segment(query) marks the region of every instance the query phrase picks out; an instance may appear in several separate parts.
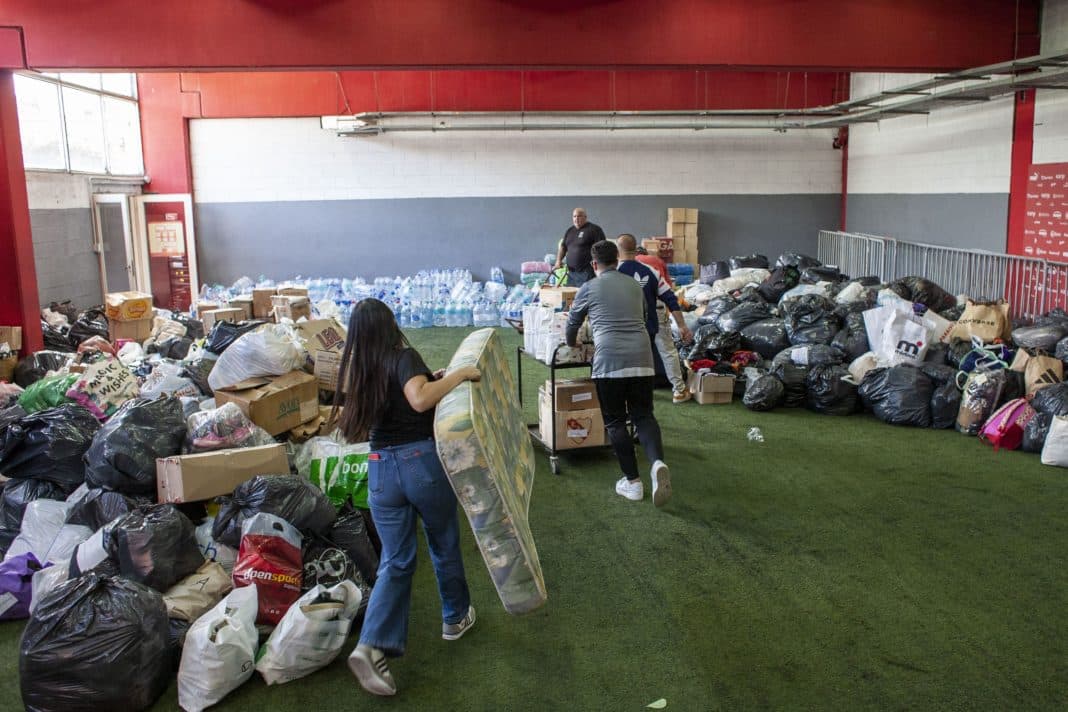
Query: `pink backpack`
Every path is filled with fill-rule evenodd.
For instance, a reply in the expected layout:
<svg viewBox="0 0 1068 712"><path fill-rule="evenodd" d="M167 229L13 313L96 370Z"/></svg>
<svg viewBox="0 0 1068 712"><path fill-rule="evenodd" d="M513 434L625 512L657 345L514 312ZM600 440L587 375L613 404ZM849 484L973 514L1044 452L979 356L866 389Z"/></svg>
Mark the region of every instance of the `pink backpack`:
<svg viewBox="0 0 1068 712"><path fill-rule="evenodd" d="M1025 398L1017 398L1006 403L995 411L982 427L979 437L993 445L995 452L1001 448L1013 450L1017 449L1021 446L1026 425L1037 413Z"/></svg>

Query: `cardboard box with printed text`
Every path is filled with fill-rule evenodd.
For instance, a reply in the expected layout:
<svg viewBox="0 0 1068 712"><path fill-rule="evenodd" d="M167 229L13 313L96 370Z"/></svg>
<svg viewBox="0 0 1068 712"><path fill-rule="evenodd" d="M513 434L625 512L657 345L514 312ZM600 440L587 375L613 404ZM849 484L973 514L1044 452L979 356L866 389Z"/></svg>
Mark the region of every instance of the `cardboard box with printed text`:
<svg viewBox="0 0 1068 712"><path fill-rule="evenodd" d="M131 321L151 318L153 314L152 295L133 291L108 293L105 298L105 314L110 321Z"/></svg>
<svg viewBox="0 0 1068 712"><path fill-rule="evenodd" d="M229 388L215 391L216 404L220 406L228 402L234 402L248 418L274 436L292 429L317 417L319 405L318 398L318 384L315 377L302 371L293 371L282 376L250 379Z"/></svg>

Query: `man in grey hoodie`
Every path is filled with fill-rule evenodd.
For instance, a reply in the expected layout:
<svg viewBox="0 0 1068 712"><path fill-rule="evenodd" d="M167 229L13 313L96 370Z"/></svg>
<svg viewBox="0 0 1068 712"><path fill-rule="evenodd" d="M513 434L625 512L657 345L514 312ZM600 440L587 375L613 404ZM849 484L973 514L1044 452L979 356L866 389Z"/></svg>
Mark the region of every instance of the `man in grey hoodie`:
<svg viewBox="0 0 1068 712"><path fill-rule="evenodd" d="M663 460L663 447L660 427L653 414L654 365L649 336L646 330L646 300L641 288L633 278L618 272L618 248L613 242L601 241L591 247L592 265L597 277L581 286L571 307L565 336L568 346L574 346L581 323L589 318L594 344L592 372L606 426L624 476L615 484L617 494L636 502L644 498L644 489L627 423L628 417L633 424L648 459L652 464L650 475L653 504L659 508L670 499L672 492L669 469Z"/></svg>

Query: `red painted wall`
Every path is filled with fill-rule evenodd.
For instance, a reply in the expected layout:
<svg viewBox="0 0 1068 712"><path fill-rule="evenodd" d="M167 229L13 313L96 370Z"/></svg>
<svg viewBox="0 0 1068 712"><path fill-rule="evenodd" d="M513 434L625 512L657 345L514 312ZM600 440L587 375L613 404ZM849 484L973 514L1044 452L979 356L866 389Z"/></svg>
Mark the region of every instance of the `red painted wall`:
<svg viewBox="0 0 1068 712"><path fill-rule="evenodd" d="M801 68L831 70L910 71L971 67L1035 53L1038 42L1017 46L1016 35L1037 38L1039 0L868 0L849 2L836 0L467 0L213 0L209 2L122 0L5 0L0 6L0 26L22 27L29 67L154 70L277 68L524 68L662 67Z"/></svg>

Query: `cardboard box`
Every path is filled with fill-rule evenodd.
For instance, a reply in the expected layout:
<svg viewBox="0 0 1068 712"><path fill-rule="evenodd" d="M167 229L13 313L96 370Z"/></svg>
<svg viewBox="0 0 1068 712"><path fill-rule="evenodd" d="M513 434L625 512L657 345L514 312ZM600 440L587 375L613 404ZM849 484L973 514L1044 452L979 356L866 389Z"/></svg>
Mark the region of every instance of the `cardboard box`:
<svg viewBox="0 0 1068 712"><path fill-rule="evenodd" d="M282 376L247 380L230 388L215 391L215 399L218 406L232 401L254 422L262 427L272 436L280 434L316 418L318 414L318 385L315 377L302 371L293 371Z"/></svg>
<svg viewBox="0 0 1068 712"><path fill-rule="evenodd" d="M232 493L236 486L257 475L289 475L289 466L284 445L279 444L254 447L222 450L211 452L156 459L158 500L162 503L176 503L208 500L214 497Z"/></svg>
<svg viewBox="0 0 1068 712"><path fill-rule="evenodd" d="M235 323L244 319L244 311L239 308L220 308L199 313L204 326L205 332L210 332L217 322L226 322Z"/></svg>
<svg viewBox="0 0 1068 712"><path fill-rule="evenodd" d="M314 375L319 388L329 391L336 391L341 362L341 354L333 351L320 351L315 354Z"/></svg>
<svg viewBox="0 0 1068 712"><path fill-rule="evenodd" d="M578 379L556 380L555 409L559 411L568 411L600 408L595 385L591 379ZM546 380L544 387L545 393L551 393L551 381Z"/></svg>
<svg viewBox="0 0 1068 712"><path fill-rule="evenodd" d="M153 317L153 311L152 296L141 292L128 291L107 294L105 300L106 307L105 312L108 319L112 321L133 321Z"/></svg>
<svg viewBox="0 0 1068 712"><path fill-rule="evenodd" d="M672 222L683 223L687 222L687 208L668 208L668 217L667 219L670 224Z"/></svg>
<svg viewBox="0 0 1068 712"><path fill-rule="evenodd" d="M568 311L570 308L578 291L577 287L566 287L544 286L540 288L539 296L539 300L542 305L549 306L558 311Z"/></svg>
<svg viewBox="0 0 1068 712"><path fill-rule="evenodd" d="M697 223L686 223L684 226L684 237L688 240L697 240Z"/></svg>
<svg viewBox="0 0 1068 712"><path fill-rule="evenodd" d="M253 305L253 318L270 318L272 315L272 298L278 291L274 288L255 288L252 293Z"/></svg>
<svg viewBox="0 0 1068 712"><path fill-rule="evenodd" d="M735 376L712 373L704 374L691 374L688 384L695 401L701 404L723 404L732 402L734 392Z"/></svg>
<svg viewBox="0 0 1068 712"><path fill-rule="evenodd" d="M243 315L242 316L241 321L251 320L254 318L253 299L249 298L241 298L237 299L229 300L228 306L229 308L242 310Z"/></svg>
<svg viewBox="0 0 1068 712"><path fill-rule="evenodd" d="M278 295L287 296L294 296L309 297L309 292L306 287L299 287L287 286L285 287L279 287L276 292Z"/></svg>
<svg viewBox="0 0 1068 712"><path fill-rule="evenodd" d="M697 224L699 211L697 208L686 208L686 218L685 222L693 224Z"/></svg>
<svg viewBox="0 0 1068 712"><path fill-rule="evenodd" d="M599 407L561 412L556 413L556 450L566 450L605 445L606 437L603 417ZM548 394L542 386L539 390L539 426L540 434L544 442L552 444L552 419L553 415L552 402Z"/></svg>
<svg viewBox="0 0 1068 712"><path fill-rule="evenodd" d="M0 358L0 381L12 382L15 368L19 360L18 356L12 355L11 356Z"/></svg>
<svg viewBox="0 0 1068 712"><path fill-rule="evenodd" d="M346 329L335 319L314 319L294 325L295 330L304 344L307 351L313 354L317 351L330 351L338 353L343 351L347 333Z"/></svg>
<svg viewBox="0 0 1068 712"><path fill-rule="evenodd" d="M685 236L686 223L678 222L668 222L666 225L666 236L673 238L684 238Z"/></svg>
<svg viewBox="0 0 1068 712"><path fill-rule="evenodd" d="M197 315L201 315L207 311L211 311L224 308L221 303L214 301L198 301L195 306Z"/></svg>
<svg viewBox="0 0 1068 712"><path fill-rule="evenodd" d="M120 339L129 339L140 343L149 338L153 332L154 318L147 318L145 319L130 321L109 321L109 337L110 341L114 342Z"/></svg>
<svg viewBox="0 0 1068 712"><path fill-rule="evenodd" d="M0 326L0 347L6 342L10 350L14 353L22 349L22 328L15 326Z"/></svg>
<svg viewBox="0 0 1068 712"><path fill-rule="evenodd" d="M651 255L658 256L661 248L661 243L659 238L647 238L642 240L641 246Z"/></svg>
<svg viewBox="0 0 1068 712"><path fill-rule="evenodd" d="M301 318L310 320L312 315L310 302L307 297L293 296L276 296L272 298L274 312L276 320L284 318L296 321Z"/></svg>

